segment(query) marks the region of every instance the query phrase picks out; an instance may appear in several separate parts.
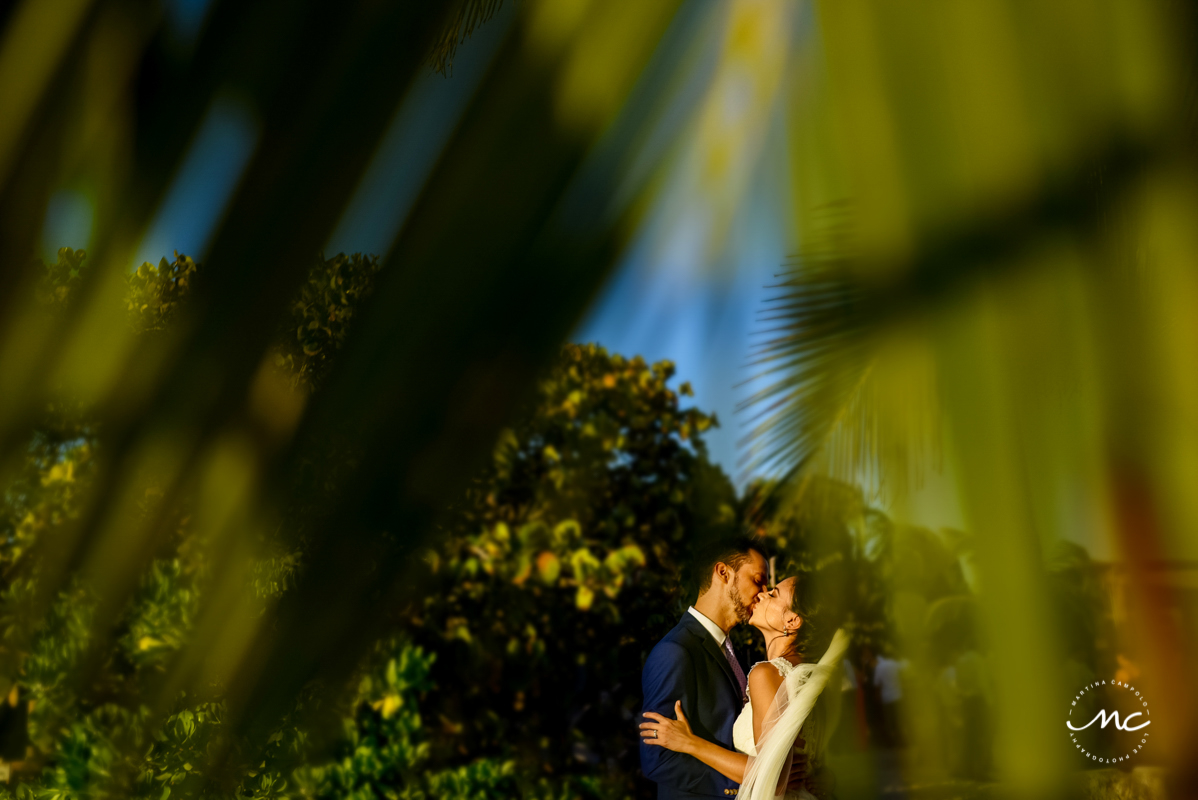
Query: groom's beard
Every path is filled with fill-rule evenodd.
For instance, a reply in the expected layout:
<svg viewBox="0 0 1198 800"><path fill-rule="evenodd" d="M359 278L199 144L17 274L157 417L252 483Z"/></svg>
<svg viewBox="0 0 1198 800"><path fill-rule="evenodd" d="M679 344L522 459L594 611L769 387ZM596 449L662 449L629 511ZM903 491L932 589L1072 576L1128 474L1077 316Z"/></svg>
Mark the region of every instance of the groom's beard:
<svg viewBox="0 0 1198 800"><path fill-rule="evenodd" d="M732 605L737 618L738 622L743 623L748 622L751 616L752 612L741 600L733 588L730 587L727 592L728 597Z"/></svg>

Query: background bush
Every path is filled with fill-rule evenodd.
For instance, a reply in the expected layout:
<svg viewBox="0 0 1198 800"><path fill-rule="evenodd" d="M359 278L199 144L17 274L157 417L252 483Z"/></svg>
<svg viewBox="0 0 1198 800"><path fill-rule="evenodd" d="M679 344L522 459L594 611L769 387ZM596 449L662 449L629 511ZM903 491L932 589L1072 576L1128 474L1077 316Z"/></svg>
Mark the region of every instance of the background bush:
<svg viewBox="0 0 1198 800"><path fill-rule="evenodd" d="M347 687L311 685L262 741L249 741L230 732L220 685L199 696L176 695L165 709L154 704L171 657L186 641L212 577L204 541L191 530L188 503L162 508L162 487L146 475L142 512L167 518L176 534L152 563L114 632L92 629L94 599L81 579L41 609L37 590L42 548L52 547L85 498L104 436L67 397L47 410L20 466L8 479L0 512L1 622L5 631L0 671L14 708L28 711L28 754L10 791L23 798L134 796L271 797L527 797L626 796L653 791L637 774L636 717L640 703L640 668L648 651L693 600L685 567L691 546L705 538L750 529L777 552L779 576L843 562L857 638L881 643L888 634L884 585L894 533L886 517L868 506L860 490L830 481L816 482L803 505L777 505L767 483L753 484L742 502L721 470L708 461L703 437L717 419L685 403L689 385L672 386L674 365L608 353L597 345L566 345L461 500L445 512L434 544L419 553L428 567L409 607L377 609L390 629ZM315 261L264 368L280 374L298 402L321 389L379 268L375 257L340 255ZM294 534L263 543L251 579L264 607L321 565L306 563L303 545L304 520L336 494L340 471L355 455L330 441L325 459L302 471L284 522ZM185 310L189 291L204 271L178 253L174 260L143 265L127 277L126 320L141 336L161 336ZM44 313L71 313L72 291L86 265L83 252L63 249L56 264L40 264ZM761 649L747 628L735 633L743 647Z"/></svg>

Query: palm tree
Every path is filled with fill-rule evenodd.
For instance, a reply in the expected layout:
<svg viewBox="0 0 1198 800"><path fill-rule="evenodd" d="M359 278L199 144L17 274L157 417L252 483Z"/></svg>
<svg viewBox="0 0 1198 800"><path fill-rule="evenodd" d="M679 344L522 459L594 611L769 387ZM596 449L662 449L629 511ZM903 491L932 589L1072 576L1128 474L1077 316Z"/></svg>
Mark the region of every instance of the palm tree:
<svg viewBox="0 0 1198 800"><path fill-rule="evenodd" d="M1188 310L1196 299L1192 280L1193 136L1187 113L1193 68L1185 59L1192 20L1172 4L1147 4L1124 16L1050 14L995 4L918 10L879 4L820 4L820 49L796 108L792 137L803 254L784 277L768 313L772 336L757 351L768 386L754 396L750 464L779 474L790 491L802 497L814 475L829 474L887 488L901 499L937 451L953 464L967 520L976 535L981 618L1004 667L998 674L998 758L1005 780L1029 793L1049 792L1078 761L1056 758L1061 710L1073 688L1056 668L1064 635L1055 629L1041 549L1061 538L1104 529L1141 579L1135 591L1144 626L1136 649L1151 666L1153 692L1177 698L1187 720L1198 702L1175 655L1193 641L1194 632L1176 620L1183 599L1147 579L1146 564L1189 553L1197 508L1192 499L1188 432L1196 421L1187 376L1195 355ZM1181 755L1194 736L1189 723L1177 723L1158 756L1192 777Z"/></svg>

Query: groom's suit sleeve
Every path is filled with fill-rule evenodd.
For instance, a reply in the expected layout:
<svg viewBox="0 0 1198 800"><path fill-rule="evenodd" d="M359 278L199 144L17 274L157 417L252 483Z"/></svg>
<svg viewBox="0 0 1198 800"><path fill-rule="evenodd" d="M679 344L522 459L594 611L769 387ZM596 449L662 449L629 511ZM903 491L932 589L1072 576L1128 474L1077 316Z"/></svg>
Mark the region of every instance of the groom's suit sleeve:
<svg viewBox="0 0 1198 800"><path fill-rule="evenodd" d="M643 711L656 712L671 719L675 718L674 702L681 699L684 713L693 720L699 695L694 667L689 653L681 645L663 640L655 647L646 661L642 674L642 684L644 699ZM738 785L689 754L678 753L659 746L647 745L642 742L640 748L642 770L646 777L660 784L664 784L696 794L711 795L723 795L728 788Z"/></svg>

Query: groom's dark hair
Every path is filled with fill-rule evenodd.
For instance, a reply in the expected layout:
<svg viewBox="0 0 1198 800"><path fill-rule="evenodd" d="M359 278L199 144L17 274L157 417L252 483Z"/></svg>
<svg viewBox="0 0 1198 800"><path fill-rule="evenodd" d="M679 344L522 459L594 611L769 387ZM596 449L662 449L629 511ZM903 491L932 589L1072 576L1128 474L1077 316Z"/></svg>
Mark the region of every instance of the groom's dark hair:
<svg viewBox="0 0 1198 800"><path fill-rule="evenodd" d="M695 549L692 561L692 580L697 586L697 596L701 596L710 588L715 565L722 562L734 571L750 559L751 551L760 552L768 561L768 556L764 544L757 540L741 536L714 540L700 545Z"/></svg>

